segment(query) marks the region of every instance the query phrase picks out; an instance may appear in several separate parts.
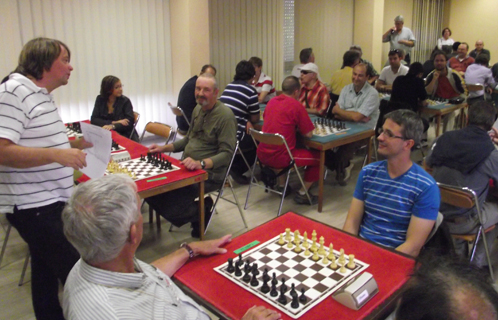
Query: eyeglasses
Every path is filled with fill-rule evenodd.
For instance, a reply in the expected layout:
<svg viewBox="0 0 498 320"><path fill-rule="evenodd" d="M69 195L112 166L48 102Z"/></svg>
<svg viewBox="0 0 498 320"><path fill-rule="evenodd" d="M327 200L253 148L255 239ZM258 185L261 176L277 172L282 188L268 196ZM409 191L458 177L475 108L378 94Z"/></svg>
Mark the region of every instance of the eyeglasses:
<svg viewBox="0 0 498 320"><path fill-rule="evenodd" d="M382 128L380 128L379 131L379 135L383 134L388 138L396 138L406 141L404 140L408 140L407 139L401 136L397 136L393 134L390 130L385 130Z"/></svg>
<svg viewBox="0 0 498 320"><path fill-rule="evenodd" d="M301 70L301 74L305 74L304 75L311 73L311 71Z"/></svg>

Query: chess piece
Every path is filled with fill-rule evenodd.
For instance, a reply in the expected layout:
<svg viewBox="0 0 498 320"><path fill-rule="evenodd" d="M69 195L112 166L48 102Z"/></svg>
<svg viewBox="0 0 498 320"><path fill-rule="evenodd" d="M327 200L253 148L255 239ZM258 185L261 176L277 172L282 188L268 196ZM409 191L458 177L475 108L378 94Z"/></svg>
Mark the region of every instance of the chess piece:
<svg viewBox="0 0 498 320"><path fill-rule="evenodd" d="M284 305L287 304L287 299L285 295L285 291L284 291L281 286L280 294L279 298L276 300L280 303Z"/></svg>
<svg viewBox="0 0 498 320"><path fill-rule="evenodd" d="M281 233L278 241L279 246L280 245L284 245L285 243L284 238L283 240L283 236Z"/></svg>
<svg viewBox="0 0 498 320"><path fill-rule="evenodd" d="M270 276L268 274L268 269L266 268L265 267L262 278L264 282L265 280L267 283L270 279Z"/></svg>
<svg viewBox="0 0 498 320"><path fill-rule="evenodd" d="M335 256L334 259L330 260L333 262L328 266L332 269L335 270L337 270L338 266L336 262Z"/></svg>
<svg viewBox="0 0 498 320"><path fill-rule="evenodd" d="M308 247L306 247L304 254L307 258L309 255L310 257L311 253Z"/></svg>
<svg viewBox="0 0 498 320"><path fill-rule="evenodd" d="M282 281L280 289L285 293L286 292L288 288L286 284L285 283L286 280L284 276L281 280Z"/></svg>
<svg viewBox="0 0 498 320"><path fill-rule="evenodd" d="M304 248L308 248L309 246L308 238L307 236L307 232L305 231L303 235L303 246Z"/></svg>
<svg viewBox="0 0 498 320"><path fill-rule="evenodd" d="M320 238L320 242L319 240L320 246L318 250L318 254L321 255L325 255L326 253L325 249L324 248L324 240L323 236L321 237Z"/></svg>
<svg viewBox="0 0 498 320"><path fill-rule="evenodd" d="M273 276L271 281L272 285L275 285L275 287L278 282L277 277L276 279L276 274L274 271Z"/></svg>
<svg viewBox="0 0 498 320"><path fill-rule="evenodd" d="M349 256L349 261L347 265L348 268L353 269L355 268L354 256L355 255L351 254Z"/></svg>
<svg viewBox="0 0 498 320"><path fill-rule="evenodd" d="M297 245L300 243L299 235L300 235L299 231L297 230L295 230L294 234L294 238L293 243Z"/></svg>
<svg viewBox="0 0 498 320"><path fill-rule="evenodd" d="M311 240L313 241L311 246L310 251L315 252L316 252L318 248L317 249L316 238L315 240Z"/></svg>
<svg viewBox="0 0 498 320"><path fill-rule="evenodd" d="M244 272L246 272L246 273L251 271L251 268L249 259L246 259L246 262L244 266Z"/></svg>
<svg viewBox="0 0 498 320"><path fill-rule="evenodd" d="M299 301L304 304L307 302L307 297L305 295L305 289L303 288L301 288L301 295L299 297Z"/></svg>
<svg viewBox="0 0 498 320"><path fill-rule="evenodd" d="M242 272L238 263L236 263L235 266L235 276L240 277L242 274Z"/></svg>
<svg viewBox="0 0 498 320"><path fill-rule="evenodd" d="M289 240L287 244L287 248L290 249L294 248L293 247L293 245L292 241Z"/></svg>
<svg viewBox="0 0 498 320"><path fill-rule="evenodd" d="M227 272L232 273L236 270L235 269L233 265L233 260L232 258L228 258L228 261Z"/></svg>
<svg viewBox="0 0 498 320"><path fill-rule="evenodd" d="M294 252L299 253L303 250L301 249L299 241L298 241L294 249Z"/></svg>
<svg viewBox="0 0 498 320"><path fill-rule="evenodd" d="M345 263L343 263L342 262L341 267L339 271L341 273L346 273Z"/></svg>
<svg viewBox="0 0 498 320"><path fill-rule="evenodd" d="M251 286L256 287L259 285L259 282L255 273L254 272L251 280L250 283Z"/></svg>
<svg viewBox="0 0 498 320"><path fill-rule="evenodd" d="M278 292L276 288L276 284L272 283L271 289L270 292L270 296L275 297L278 295Z"/></svg>
<svg viewBox="0 0 498 320"><path fill-rule="evenodd" d="M293 282L291 285L291 289L290 293L289 293L292 297L297 296L297 291L295 289L295 285Z"/></svg>
<svg viewBox="0 0 498 320"><path fill-rule="evenodd" d="M299 309L299 303L297 294L294 296L292 296L291 308L297 309L298 307Z"/></svg>
<svg viewBox="0 0 498 320"><path fill-rule="evenodd" d="M247 283L251 281L250 271L248 270L246 271L245 272L245 273L242 279L242 281L246 282Z"/></svg>
<svg viewBox="0 0 498 320"><path fill-rule="evenodd" d="M252 271L251 271L253 274L258 275L260 274L257 263L253 263L252 267Z"/></svg>
<svg viewBox="0 0 498 320"><path fill-rule="evenodd" d="M344 249L341 248L340 250L339 263L342 264L343 264L344 261L345 263L345 258Z"/></svg>
<svg viewBox="0 0 498 320"><path fill-rule="evenodd" d="M242 254L239 254L238 258L239 256L239 258L237 262L237 263L239 266L239 267L243 265L243 263Z"/></svg>
<svg viewBox="0 0 498 320"><path fill-rule="evenodd" d="M290 241L291 240L290 229L291 228L286 228L285 231L286 232L285 239L286 241Z"/></svg>
<svg viewBox="0 0 498 320"><path fill-rule="evenodd" d="M314 251L312 258L313 261L318 261L320 258L317 251Z"/></svg>
<svg viewBox="0 0 498 320"><path fill-rule="evenodd" d="M313 230L312 235L311 241L312 239L312 241L316 241L317 239L317 235L316 230Z"/></svg>
<svg viewBox="0 0 498 320"><path fill-rule="evenodd" d="M335 258L333 251L333 245L334 244L330 243L329 248L329 253L327 257L330 261L334 255Z"/></svg>
<svg viewBox="0 0 498 320"><path fill-rule="evenodd" d="M323 264L327 265L329 262L326 255L324 255L322 261Z"/></svg>
<svg viewBox="0 0 498 320"><path fill-rule="evenodd" d="M261 288L261 291L265 294L269 292L270 290L270 288L268 284L268 280L265 281L263 278L263 284Z"/></svg>

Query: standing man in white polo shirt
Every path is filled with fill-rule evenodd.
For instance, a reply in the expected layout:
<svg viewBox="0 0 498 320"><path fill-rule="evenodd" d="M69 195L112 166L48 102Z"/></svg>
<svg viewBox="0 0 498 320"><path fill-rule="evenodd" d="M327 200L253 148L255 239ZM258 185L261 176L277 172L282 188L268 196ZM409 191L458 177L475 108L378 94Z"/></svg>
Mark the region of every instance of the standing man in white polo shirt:
<svg viewBox="0 0 498 320"><path fill-rule="evenodd" d="M64 284L70 270L79 258L79 254L65 238L62 228L61 213L72 192L73 186L73 170L86 166L85 154L81 149L93 146L83 139L69 141L64 126L50 92L67 83L72 69L70 62L70 51L65 44L57 40L45 38L37 38L28 42L23 48L19 58L19 64L8 80L0 86L0 212L7 214L7 219L18 231L21 236L28 244L31 256L32 284L32 295L34 311L37 319L64 319L58 298L59 280Z"/></svg>
<svg viewBox="0 0 498 320"><path fill-rule="evenodd" d="M398 49L402 49L406 54L404 59L409 67L411 60L411 51L415 44L416 40L412 32L408 27L404 27L404 20L403 16L399 15L394 19L395 26L391 28L384 33L382 37L382 42L390 42L390 50Z"/></svg>

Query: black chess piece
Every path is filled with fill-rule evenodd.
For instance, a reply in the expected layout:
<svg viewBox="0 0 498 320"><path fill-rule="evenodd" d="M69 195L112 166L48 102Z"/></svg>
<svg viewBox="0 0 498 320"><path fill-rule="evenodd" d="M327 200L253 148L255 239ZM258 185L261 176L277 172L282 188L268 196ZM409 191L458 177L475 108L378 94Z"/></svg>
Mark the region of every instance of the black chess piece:
<svg viewBox="0 0 498 320"><path fill-rule="evenodd" d="M239 256L239 258L237 262L237 263L239 267L243 265L243 263L244 263L242 258L242 254L239 254L238 258Z"/></svg>
<svg viewBox="0 0 498 320"><path fill-rule="evenodd" d="M275 297L278 295L278 292L276 288L276 283L275 285L272 281L271 291L270 292L270 296Z"/></svg>
<svg viewBox="0 0 498 320"><path fill-rule="evenodd" d="M249 271L246 271L242 279L243 281L247 283L251 281L251 277Z"/></svg>
<svg viewBox="0 0 498 320"><path fill-rule="evenodd" d="M232 258L228 258L228 261L227 272L232 273L235 271L235 267L233 265L233 260Z"/></svg>
<svg viewBox="0 0 498 320"><path fill-rule="evenodd" d="M263 292L265 294L269 292L270 290L270 288L268 284L268 280L263 279L263 284L261 288L261 292Z"/></svg>
<svg viewBox="0 0 498 320"><path fill-rule="evenodd" d="M262 278L264 282L265 280L266 282L270 280L270 276L268 274L268 269L266 268L265 267Z"/></svg>
<svg viewBox="0 0 498 320"><path fill-rule="evenodd" d="M291 285L291 289L290 293L289 293L292 297L297 296L297 291L295 289L295 285L293 282Z"/></svg>
<svg viewBox="0 0 498 320"><path fill-rule="evenodd" d="M256 275L259 275L260 273L260 271L259 271L257 263L253 263L252 268L252 273Z"/></svg>
<svg viewBox="0 0 498 320"><path fill-rule="evenodd" d="M285 291L284 291L281 286L280 294L279 298L276 300L280 303L284 305L287 304L287 299L285 295Z"/></svg>
<svg viewBox="0 0 498 320"><path fill-rule="evenodd" d="M292 296L291 308L297 309L298 307L299 309L299 303L297 294L294 296Z"/></svg>
<svg viewBox="0 0 498 320"><path fill-rule="evenodd" d="M251 269L250 260L248 259L247 258L244 266L244 272L249 272L253 269Z"/></svg>
<svg viewBox="0 0 498 320"><path fill-rule="evenodd" d="M257 278L256 274L253 273L253 275L250 281L250 285L254 287L257 287L259 284L259 282Z"/></svg>
<svg viewBox="0 0 498 320"><path fill-rule="evenodd" d="M276 279L276 274L274 271L271 283L276 286L276 285L278 282L277 277Z"/></svg>
<svg viewBox="0 0 498 320"><path fill-rule="evenodd" d="M299 301L304 304L307 302L307 297L305 295L305 289L303 288L301 288L301 295L299 297Z"/></svg>
<svg viewBox="0 0 498 320"><path fill-rule="evenodd" d="M237 263L235 263L235 276L240 277L242 274L242 270L241 272L240 265Z"/></svg>
<svg viewBox="0 0 498 320"><path fill-rule="evenodd" d="M286 284L285 283L286 279L284 277L280 280L282 281L280 289L284 291L284 293L286 292L288 288Z"/></svg>

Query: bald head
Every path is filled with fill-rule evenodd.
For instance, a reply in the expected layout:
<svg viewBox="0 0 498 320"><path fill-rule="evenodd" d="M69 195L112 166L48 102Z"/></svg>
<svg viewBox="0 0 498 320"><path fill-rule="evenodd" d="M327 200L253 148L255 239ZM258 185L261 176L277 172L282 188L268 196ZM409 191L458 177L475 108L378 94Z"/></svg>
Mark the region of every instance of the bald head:
<svg viewBox="0 0 498 320"><path fill-rule="evenodd" d="M484 46L484 42L481 40L477 40L475 44L476 51L480 51L482 50Z"/></svg>

